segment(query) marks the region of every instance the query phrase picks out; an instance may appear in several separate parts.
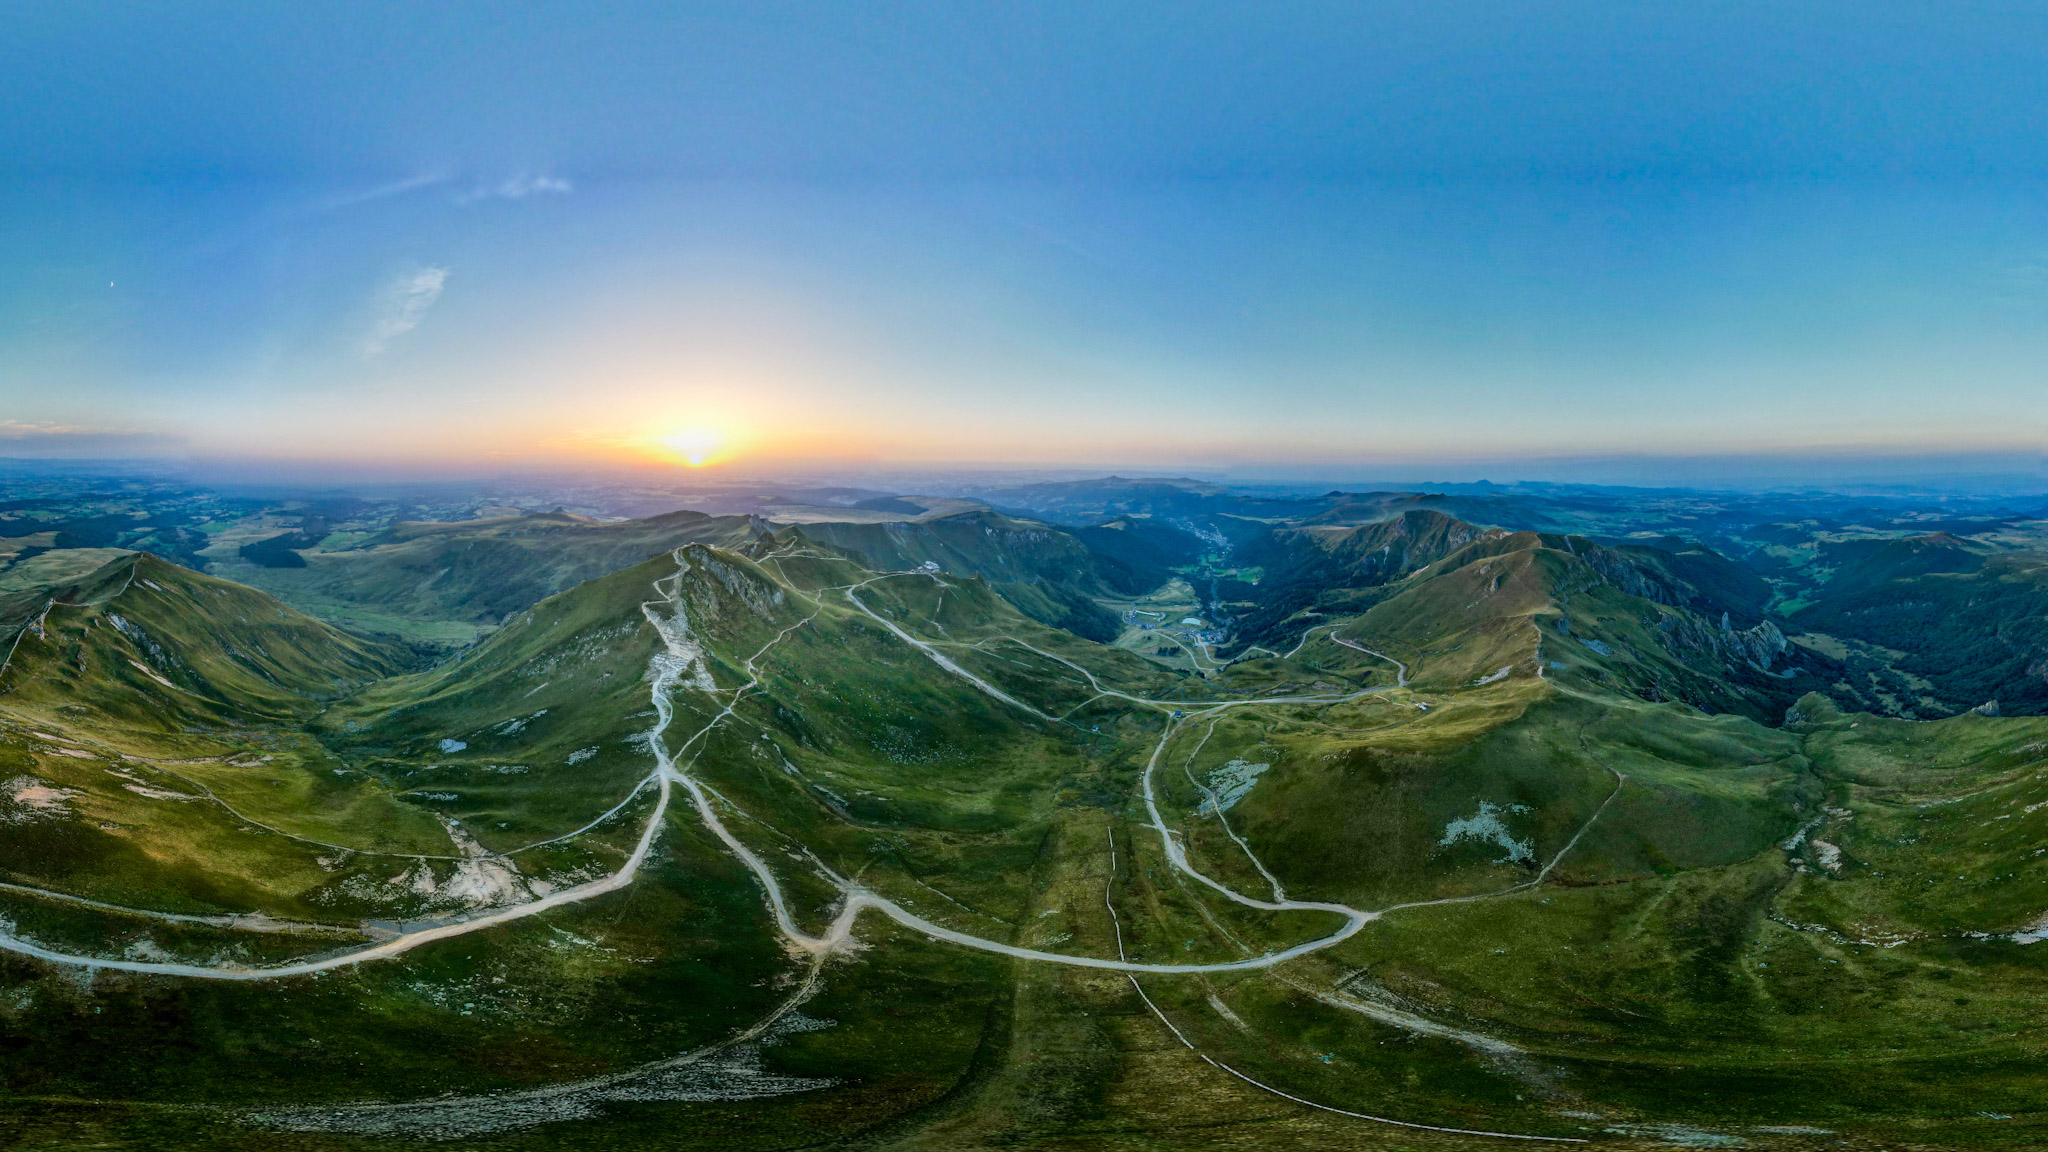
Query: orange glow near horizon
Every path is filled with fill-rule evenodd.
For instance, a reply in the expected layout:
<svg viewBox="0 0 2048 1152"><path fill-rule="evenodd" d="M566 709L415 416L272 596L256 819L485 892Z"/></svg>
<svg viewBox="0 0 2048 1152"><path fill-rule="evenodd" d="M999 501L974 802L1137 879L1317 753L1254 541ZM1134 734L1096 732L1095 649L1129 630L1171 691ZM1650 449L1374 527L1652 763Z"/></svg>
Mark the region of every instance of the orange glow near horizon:
<svg viewBox="0 0 2048 1152"><path fill-rule="evenodd" d="M743 416L727 407L695 406L667 413L629 415L610 425L551 431L526 427L504 427L495 456L572 461L594 466L623 465L641 470L718 471L743 462L751 466L841 465L874 460L878 449L862 428L793 426L785 419Z"/></svg>
<svg viewBox="0 0 2048 1152"><path fill-rule="evenodd" d="M654 443L688 466L694 468L720 462L732 454L732 438L719 430L706 426L697 426L684 429L656 439Z"/></svg>

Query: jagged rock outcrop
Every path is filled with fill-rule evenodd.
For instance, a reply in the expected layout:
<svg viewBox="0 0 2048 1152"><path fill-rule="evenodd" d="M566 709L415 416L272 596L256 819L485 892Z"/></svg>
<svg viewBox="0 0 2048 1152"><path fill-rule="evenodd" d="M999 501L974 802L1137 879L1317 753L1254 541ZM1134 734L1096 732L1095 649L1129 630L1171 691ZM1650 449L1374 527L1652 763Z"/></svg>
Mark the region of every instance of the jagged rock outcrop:
<svg viewBox="0 0 2048 1152"><path fill-rule="evenodd" d="M1752 628L1739 630L1728 627L1725 620L1721 628L1714 628L1695 613L1680 611L1664 616L1657 624L1667 648L1677 655L1704 655L1724 661L1744 663L1761 671L1770 671L1774 661L1788 649L1790 643L1776 624L1766 621Z"/></svg>

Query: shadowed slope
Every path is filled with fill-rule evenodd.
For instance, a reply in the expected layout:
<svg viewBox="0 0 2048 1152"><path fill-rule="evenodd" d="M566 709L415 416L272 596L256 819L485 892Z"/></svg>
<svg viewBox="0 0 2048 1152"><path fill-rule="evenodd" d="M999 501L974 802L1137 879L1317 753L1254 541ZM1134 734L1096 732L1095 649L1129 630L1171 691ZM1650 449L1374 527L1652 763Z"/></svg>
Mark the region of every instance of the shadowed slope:
<svg viewBox="0 0 2048 1152"><path fill-rule="evenodd" d="M379 631L378 616L408 621L495 625L555 594L691 542L734 545L766 533L766 523L747 516L714 517L688 510L643 519L604 523L560 512L456 523L403 522L343 550L305 552L306 568L238 568L235 574L320 613L349 620L351 608L377 614L356 620L360 627Z"/></svg>
<svg viewBox="0 0 2048 1152"><path fill-rule="evenodd" d="M141 727L171 728L185 724L220 724L302 717L357 686L399 670L400 654L323 624L254 589L194 572L142 552L111 563L79 582L50 592L34 615L21 619L0 687L19 706L50 708L83 705Z"/></svg>

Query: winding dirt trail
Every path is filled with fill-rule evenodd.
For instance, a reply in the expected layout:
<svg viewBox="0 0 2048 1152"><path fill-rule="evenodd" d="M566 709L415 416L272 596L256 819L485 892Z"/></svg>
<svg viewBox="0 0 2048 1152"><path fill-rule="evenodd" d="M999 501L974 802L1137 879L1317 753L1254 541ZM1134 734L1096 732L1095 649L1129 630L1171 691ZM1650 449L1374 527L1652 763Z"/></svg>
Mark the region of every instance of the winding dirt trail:
<svg viewBox="0 0 2048 1152"><path fill-rule="evenodd" d="M1329 639L1338 644L1394 664L1397 670L1397 680L1396 687L1407 687L1409 668L1402 662L1390 656L1365 647L1337 635L1337 629L1333 628Z"/></svg>
<svg viewBox="0 0 2048 1152"><path fill-rule="evenodd" d="M627 862L612 875L529 902L402 934L370 946L294 963L258 968L102 958L64 952L0 933L0 948L56 963L89 968L217 980L256 981L307 975L397 956L429 943L482 930L621 890L635 881L666 818L676 787L686 792L701 822L756 876L780 933L813 958L804 990L776 1014L805 999L817 980L819 960L847 944L860 913L872 909L927 937L1013 958L1126 973L1141 999L1182 1043L1208 1064L1266 1092L1315 1109L1382 1124L1439 1132L1531 1141L1584 1143L1579 1139L1433 1126L1335 1108L1286 1093L1200 1052L1145 993L1137 974L1193 974L1265 969L1334 946L1385 914L1399 909L1490 899L1541 884L1619 793L1627 778L1618 773L1616 789L1533 880L1501 891L1364 910L1339 903L1291 899L1246 843L1231 835L1273 888L1273 900L1244 895L1193 867L1159 805L1154 779L1173 737L1192 721L1214 718L1233 708L1346 702L1391 689L1379 688L1344 695L1193 702L1153 700L1102 687L1090 671L1062 657L1013 641L1083 673L1099 693L1170 712L1140 779L1147 820L1173 870L1242 906L1273 912L1306 912L1340 917L1337 930L1291 947L1235 961L1194 964L1152 964L1128 960L1114 906L1104 897L1118 940L1116 959L1054 953L991 940L936 924L841 875L810 856L845 896L839 911L823 934L813 936L798 925L774 872L720 818L711 788L687 771L690 749L728 718L758 682L756 664L768 651L823 610L785 628L742 666L748 677L716 714L671 753L663 740L674 719L674 692L681 686L709 683L709 667L691 632L682 606L681 583L691 566L685 550L676 550L677 572L654 582L659 600L642 604L642 613L661 639L663 649L652 658L650 696L657 717L645 735L657 765L620 804L580 833L620 812L651 782L658 798ZM842 590L850 603L946 671L991 697L1049 723L1057 719L991 685L869 608L854 592L881 577ZM1338 637L1334 641L1396 664L1399 687L1406 687L1408 668L1399 661ZM120 909L179 922L193 917ZM1115 843L1111 833L1113 883Z"/></svg>
<svg viewBox="0 0 2048 1152"><path fill-rule="evenodd" d="M680 584L691 563L679 548L676 572L654 582L658 600L642 605L642 613L661 638L664 650L653 657L650 695L657 718L645 736L658 764L606 818L652 783L658 799L627 862L613 874L528 902L401 934L371 946L282 965L257 967L116 959L63 952L9 935L0 935L0 948L48 961L91 968L221 980L265 980L300 976L397 956L429 943L471 933L605 895L631 885L649 855L678 786L687 794L702 824L755 875L779 930L796 946L812 954L833 951L846 944L861 913L870 909L931 938L1014 958L1133 973L1192 974L1269 968L1340 943L1392 908L1370 912L1339 903L1288 899L1274 881L1275 900L1246 896L1194 868L1159 807L1154 782L1164 751L1184 723L1236 708L1348 702L1390 689L1369 689L1350 694L1191 702L1147 699L1100 686L1089 671L1059 656L1022 645L1084 673L1101 693L1172 713L1140 779L1149 822L1173 870L1238 904L1270 912L1307 912L1338 916L1343 923L1330 933L1281 950L1239 960L1194 964L1158 964L1048 952L980 937L939 925L827 868L825 872L845 896L839 912L822 934L813 935L798 925L775 873L720 818L710 789L678 763L694 745L729 716L755 684L755 664L780 641L817 615L786 628L743 665L750 678L736 689L720 711L671 753L662 740L674 719L673 693L680 685L709 675L681 607ZM994 687L871 609L854 594L862 586L905 573L886 574L844 589L847 601L945 670L989 696L1049 723L1056 719ZM1530 886L1526 884L1499 892L1395 906L1401 908L1491 898ZM1346 644L1396 664L1404 687L1408 669L1398 661L1354 644ZM1541 882L1558 861L1554 860L1532 884ZM1575 835L1558 859L1578 841Z"/></svg>
<svg viewBox="0 0 2048 1152"><path fill-rule="evenodd" d="M657 718L645 736L658 761L655 770L634 789L634 796L651 780L658 788L658 801L625 865L609 876L554 892L540 899L397 935L375 945L288 964L260 967L220 966L107 958L60 951L8 934L0 934L0 949L56 963L88 968L218 980L268 980L313 974L399 955L426 944L522 919L622 889L632 883L648 856L672 800L671 781L680 778L662 739L674 716L671 694L686 673L694 672L701 658L681 623L679 587L688 562L677 551L678 571L654 583L661 600L642 605L642 612L663 639L664 651L654 656L652 696ZM739 692L732 703L684 745L688 747L733 710ZM125 910L168 920L178 917L132 909ZM657 604L677 613L671 620L655 610Z"/></svg>

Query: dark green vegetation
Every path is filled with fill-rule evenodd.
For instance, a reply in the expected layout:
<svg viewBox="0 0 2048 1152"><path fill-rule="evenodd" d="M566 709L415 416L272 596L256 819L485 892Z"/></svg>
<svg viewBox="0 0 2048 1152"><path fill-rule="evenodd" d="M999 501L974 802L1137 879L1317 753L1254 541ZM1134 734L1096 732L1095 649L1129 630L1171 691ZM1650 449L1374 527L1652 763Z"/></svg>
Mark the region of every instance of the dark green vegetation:
<svg viewBox="0 0 2048 1152"><path fill-rule="evenodd" d="M1890 650L1890 658L1867 674L1893 692L1897 710L1907 715L1948 714L1989 703L2008 713L2048 713L2048 553L2028 552L1978 556L1951 547L1911 556L1919 563L1885 579L1872 576L1868 560L1851 573L1846 588L1800 610L1793 618L1802 627Z"/></svg>
<svg viewBox="0 0 2048 1152"><path fill-rule="evenodd" d="M473 636L507 620L548 596L693 541L735 545L767 531L763 523L744 517L715 517L684 511L648 519L606 523L558 511L450 523L403 521L353 539L332 540L321 551L287 551L311 546L304 532L269 538L241 547L241 557L263 567L236 571L249 582L368 631L427 641ZM297 562L275 559L280 550Z"/></svg>
<svg viewBox="0 0 2048 1152"><path fill-rule="evenodd" d="M1096 597L1141 594L1157 586L1176 565L1193 558L1188 535L1169 528L1148 532L1142 527L1103 527L1071 533L1038 522L1017 520L991 511L977 511L910 523L813 523L794 529L879 571L909 570L930 563L947 572L983 577L1003 597L1033 619L1103 643L1113 639L1119 630L1117 618L1096 604Z"/></svg>
<svg viewBox="0 0 2048 1152"><path fill-rule="evenodd" d="M371 524L344 505L252 512L248 541L333 527L270 594L184 566L133 552L51 582L66 548L18 560L0 611L0 935L82 958L220 969L316 960L578 890L626 867L656 807L654 674L674 678L663 746L777 881L800 930L823 935L851 882L951 931L1059 955L1185 965L1237 961L1326 936L1338 915L1246 907L1177 869L1148 822L1144 778L1194 870L1242 894L1384 911L1351 938L1270 968L1128 977L936 941L869 910L846 946L814 954L782 936L747 865L706 827L679 784L632 883L364 963L261 982L76 967L0 949L0 1145L44 1149L1500 1148L1501 1138L1396 1127L1299 1103L1442 1127L1592 1140L1598 1147L2033 1148L2043 1141L2048 902L2048 717L1945 709L1945 675L2030 676L1984 655L1957 669L1878 613L1958 585L1948 619L1979 611L1992 644L2024 648L2043 612L2001 589L2032 587L2019 520L1976 533L1808 527L1793 574L1748 558L1768 524L1630 532L1560 498L1524 501L1552 522L1515 525L1501 494L1250 496L1213 488L1093 482L1008 508L1087 521L1058 528L988 512L791 525L695 512L606 522L562 512ZM394 619L497 625L448 655L321 620L349 595ZM1203 625L1157 620L1158 639L1096 602L1134 603L1171 572L1197 590ZM1106 647L1042 604L1073 595L1146 644ZM1211 656L1200 678L1139 654L1187 644ZM818 492L890 516L890 493ZM1919 677L1910 700L1882 688L1884 675Z"/></svg>
<svg viewBox="0 0 2048 1152"><path fill-rule="evenodd" d="M735 547L780 531L797 531L881 571L908 570L929 563L948 573L984 576L1006 600L1039 621L1105 642L1116 637L1118 621L1095 602L1098 596L1139 594L1159 585L1174 565L1190 560L1193 538L1172 529L1086 530L1107 546L1093 547L1076 533L1039 522L1013 519L985 509L929 517L908 502L870 499L854 505L861 511L909 518L811 522L788 528L751 514L716 516L683 510L641 519L602 521L560 510L453 522L401 521L371 532L336 535L318 517L300 516L315 525L241 544L225 571L338 622L390 637L432 644L471 640L550 595L691 542Z"/></svg>

